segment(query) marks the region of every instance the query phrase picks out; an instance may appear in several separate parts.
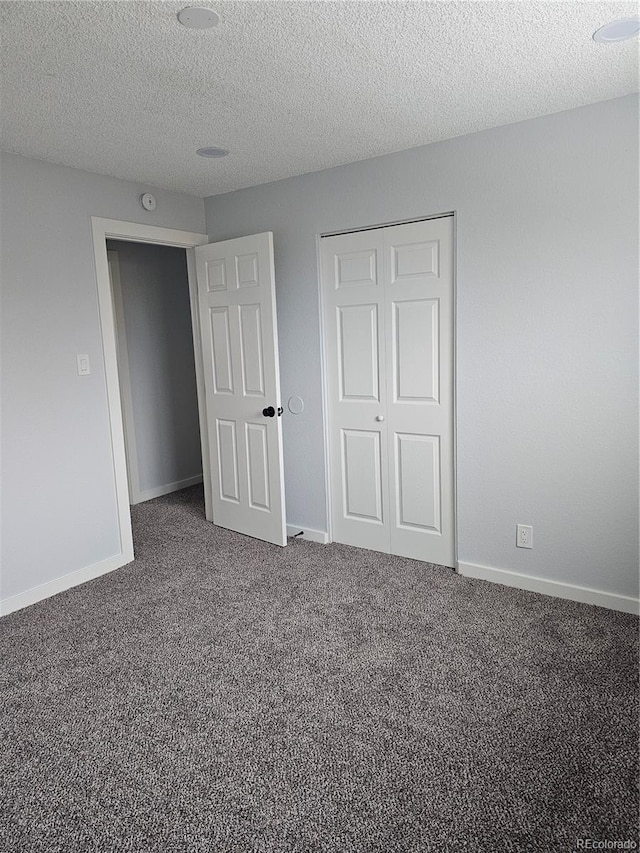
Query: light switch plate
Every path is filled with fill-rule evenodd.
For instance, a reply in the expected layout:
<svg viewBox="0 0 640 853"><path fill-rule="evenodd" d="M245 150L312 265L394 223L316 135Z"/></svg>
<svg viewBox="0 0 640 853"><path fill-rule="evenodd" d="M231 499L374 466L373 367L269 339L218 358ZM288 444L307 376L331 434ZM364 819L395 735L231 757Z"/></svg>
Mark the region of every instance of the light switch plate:
<svg viewBox="0 0 640 853"><path fill-rule="evenodd" d="M90 362L88 354L77 354L77 367L78 375L82 376L85 375L90 375L91 371L90 366Z"/></svg>

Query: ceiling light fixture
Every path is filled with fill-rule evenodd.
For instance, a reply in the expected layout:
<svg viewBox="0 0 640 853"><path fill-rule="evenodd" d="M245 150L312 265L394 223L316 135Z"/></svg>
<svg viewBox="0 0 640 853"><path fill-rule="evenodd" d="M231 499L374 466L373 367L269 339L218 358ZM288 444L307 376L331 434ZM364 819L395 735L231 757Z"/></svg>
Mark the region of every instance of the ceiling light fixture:
<svg viewBox="0 0 640 853"><path fill-rule="evenodd" d="M181 10L177 15L178 22L186 27L196 29L205 29L218 26L221 17L213 10L203 7L188 7Z"/></svg>
<svg viewBox="0 0 640 853"><path fill-rule="evenodd" d="M229 150L218 147L212 146L210 147L204 147L197 149L196 154L202 157L209 158L219 158L227 156L229 154Z"/></svg>
<svg viewBox="0 0 640 853"><path fill-rule="evenodd" d="M593 40L597 42L606 43L611 43L626 40L637 36L640 32L640 17L636 16L612 21L597 30L593 35Z"/></svg>

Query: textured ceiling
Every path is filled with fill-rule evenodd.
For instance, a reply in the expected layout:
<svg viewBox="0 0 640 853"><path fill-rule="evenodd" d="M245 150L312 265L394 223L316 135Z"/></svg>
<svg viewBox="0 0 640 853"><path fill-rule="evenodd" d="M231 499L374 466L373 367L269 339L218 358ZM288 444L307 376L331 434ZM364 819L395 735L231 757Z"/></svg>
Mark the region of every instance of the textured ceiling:
<svg viewBox="0 0 640 853"><path fill-rule="evenodd" d="M235 2L104 0L100 2L12 2L0 2L2 115L0 123L0 149L200 196L211 195L366 158L623 95L638 90L638 40L605 46L592 41L592 33L608 20L637 14L637 2L468 2L435 1ZM175 15L185 5L208 5L222 16L218 28L204 31L184 29ZM210 144L231 149L229 158L204 161L194 150Z"/></svg>

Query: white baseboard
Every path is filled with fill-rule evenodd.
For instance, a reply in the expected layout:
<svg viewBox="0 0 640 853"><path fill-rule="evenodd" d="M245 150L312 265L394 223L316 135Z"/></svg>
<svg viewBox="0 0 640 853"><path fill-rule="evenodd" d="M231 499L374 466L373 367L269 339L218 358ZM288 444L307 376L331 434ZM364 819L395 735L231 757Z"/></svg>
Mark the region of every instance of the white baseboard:
<svg viewBox="0 0 640 853"><path fill-rule="evenodd" d="M122 553L109 558L25 591L0 601L0 617L26 607L115 570L127 564L133 560L133 554L126 554Z"/></svg>
<svg viewBox="0 0 640 853"><path fill-rule="evenodd" d="M304 527L301 525L297 525L287 524L287 536L295 536L302 531L302 535L297 538L304 539L322 544L327 544L329 540L327 532Z"/></svg>
<svg viewBox="0 0 640 853"><path fill-rule="evenodd" d="M132 505L144 502L203 482L203 476L201 474L178 481L173 482L168 484L150 489L140 491L133 495L131 499Z"/></svg>
<svg viewBox="0 0 640 853"><path fill-rule="evenodd" d="M594 605L637 615L640 611L640 600L632 597L611 593L571 584L522 574L507 570L494 568L472 563L458 562L458 573L461 575L560 598Z"/></svg>

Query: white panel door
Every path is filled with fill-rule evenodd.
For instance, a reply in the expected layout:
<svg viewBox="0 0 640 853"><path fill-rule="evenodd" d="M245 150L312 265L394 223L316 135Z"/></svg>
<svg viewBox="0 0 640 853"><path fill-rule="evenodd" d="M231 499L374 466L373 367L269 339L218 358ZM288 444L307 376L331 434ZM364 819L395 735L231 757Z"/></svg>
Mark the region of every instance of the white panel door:
<svg viewBox="0 0 640 853"><path fill-rule="evenodd" d="M385 308L385 344L389 362L387 374L387 417L392 459L390 463L390 552L455 568L453 418L453 217L384 228Z"/></svg>
<svg viewBox="0 0 640 853"><path fill-rule="evenodd" d="M324 294L333 539L337 541L455 567L453 450L453 219L444 218L324 238L321 244L321 272Z"/></svg>
<svg viewBox="0 0 640 853"><path fill-rule="evenodd" d="M268 232L195 248L204 369L208 436L210 451L213 514L214 524L279 545L286 545L280 397L272 233Z"/></svg>
<svg viewBox="0 0 640 853"><path fill-rule="evenodd" d="M322 275L324 288L326 349L330 435L330 468L332 503L332 537L336 541L381 551L389 551L389 535L388 454L386 424L384 420L387 390L385 380L386 367L383 326L384 299L383 274L383 245L380 231L369 232L325 238L321 241Z"/></svg>

